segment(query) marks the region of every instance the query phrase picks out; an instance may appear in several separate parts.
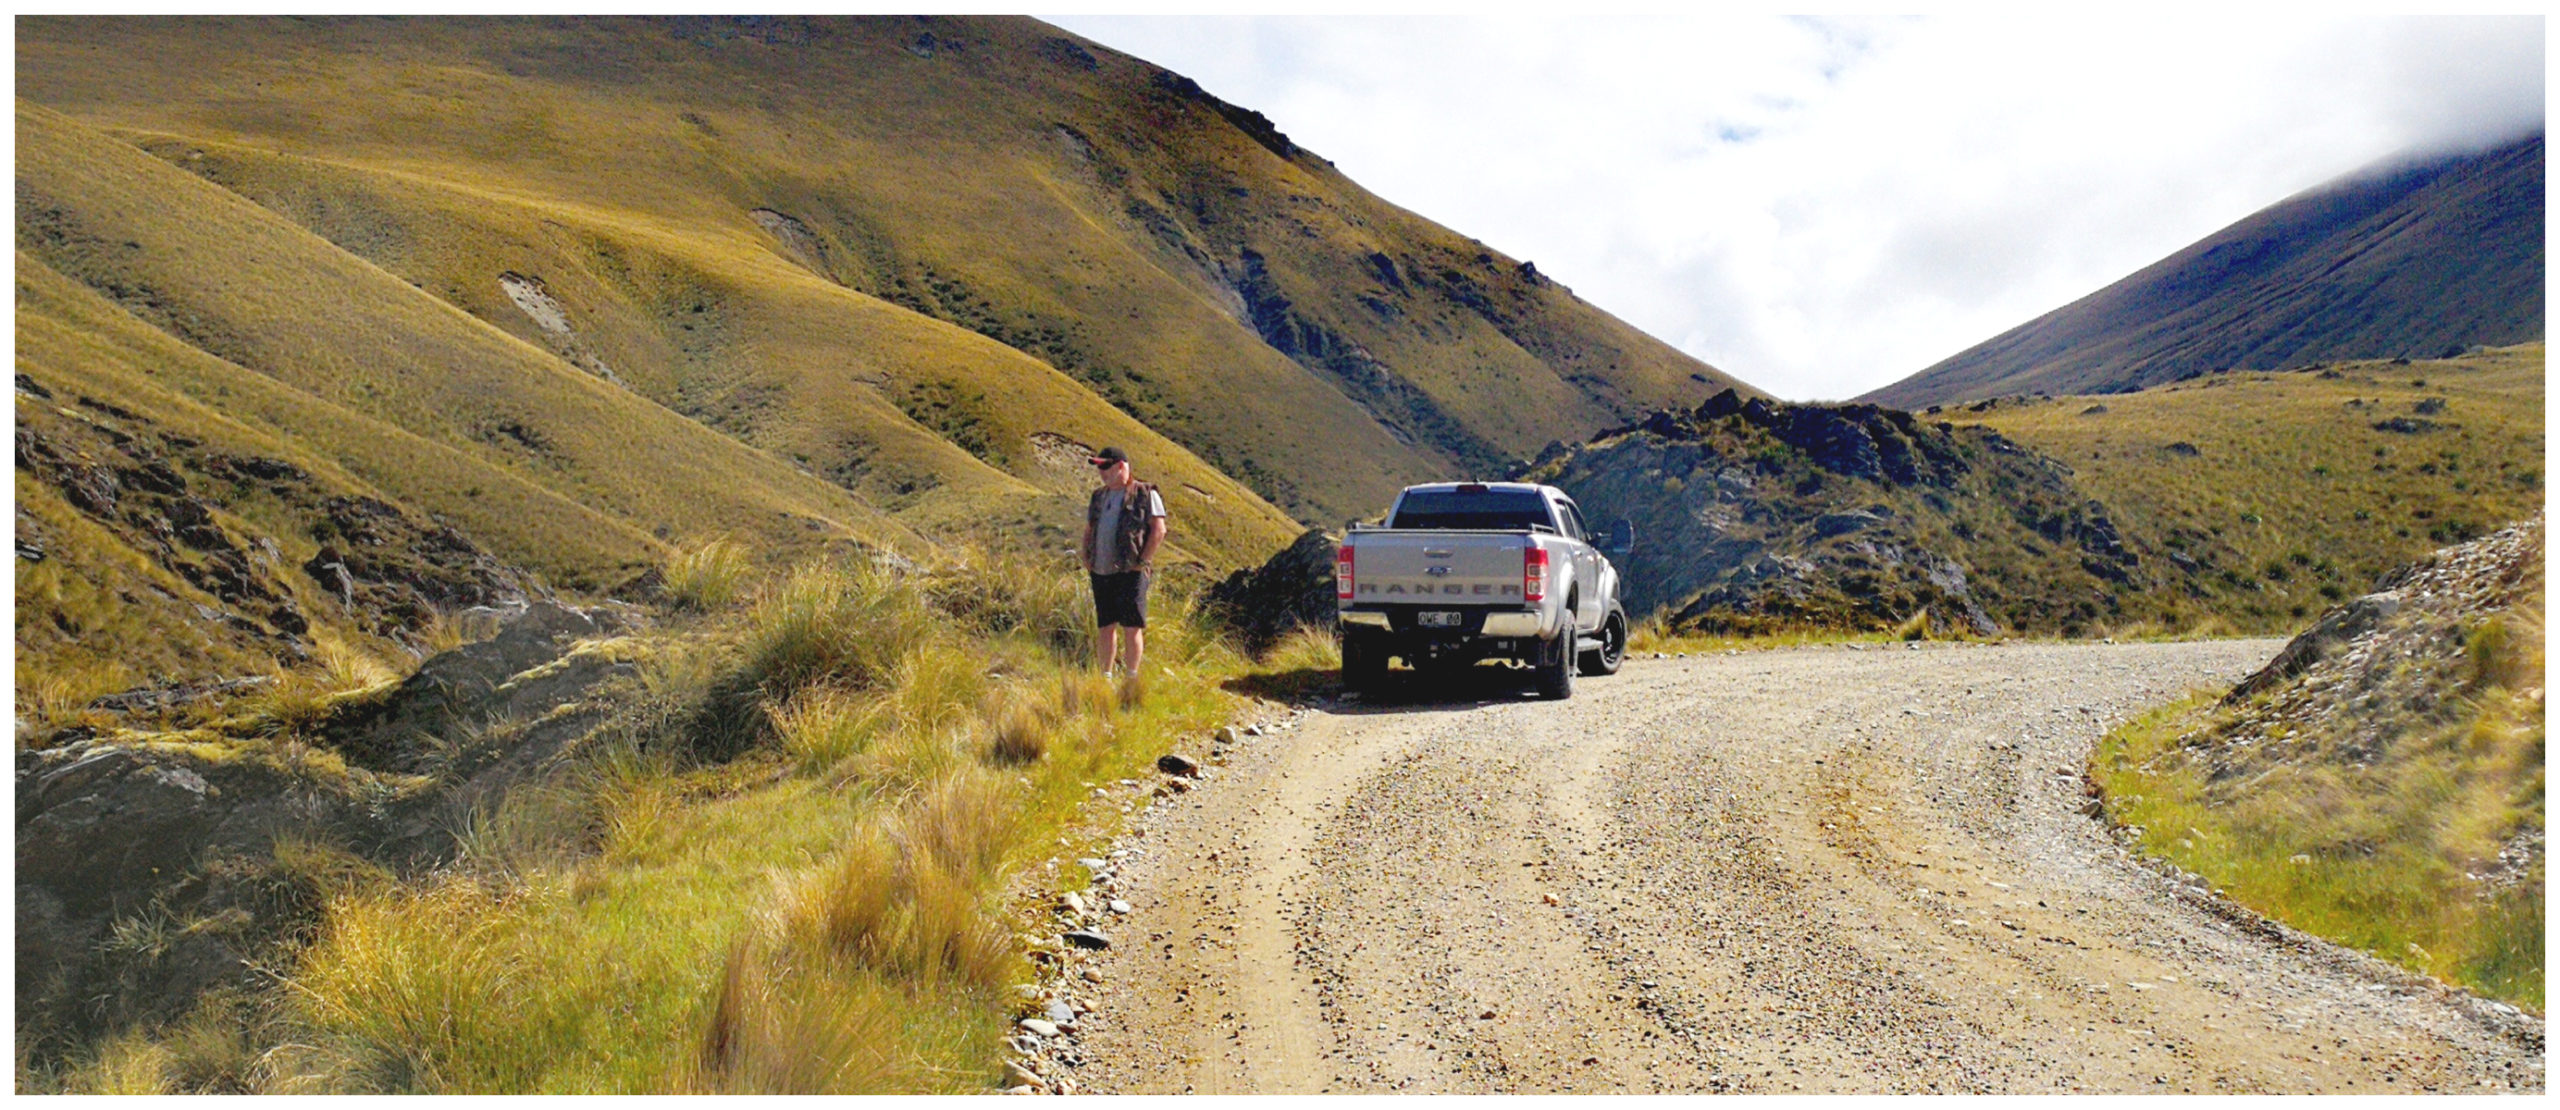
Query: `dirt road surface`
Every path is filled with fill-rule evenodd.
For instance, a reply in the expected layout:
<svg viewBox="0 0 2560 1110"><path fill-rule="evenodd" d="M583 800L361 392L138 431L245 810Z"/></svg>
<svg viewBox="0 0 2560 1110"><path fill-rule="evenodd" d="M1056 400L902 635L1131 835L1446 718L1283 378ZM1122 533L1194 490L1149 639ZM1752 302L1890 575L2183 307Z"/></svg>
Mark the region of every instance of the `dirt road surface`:
<svg viewBox="0 0 2560 1110"><path fill-rule="evenodd" d="M1166 799L1139 819L1109 871L1110 890L1129 903L1110 950L1079 958L1071 985L1088 1014L1043 1049L1046 1065L1091 1092L2377 1092L2542 1090L2542 1023L2255 921L2133 861L2084 810L2080 768L2105 725L2198 687L2227 685L2274 654L2275 640L2178 644L1841 647L1640 661L1553 704L1497 684L1317 712L1292 729L1243 742L1199 789Z"/></svg>

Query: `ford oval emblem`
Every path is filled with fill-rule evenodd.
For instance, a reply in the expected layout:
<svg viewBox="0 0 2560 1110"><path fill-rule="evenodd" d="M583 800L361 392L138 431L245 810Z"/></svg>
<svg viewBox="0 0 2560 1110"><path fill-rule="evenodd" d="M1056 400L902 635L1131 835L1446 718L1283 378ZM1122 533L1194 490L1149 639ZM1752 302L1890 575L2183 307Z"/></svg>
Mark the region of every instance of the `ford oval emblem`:
<svg viewBox="0 0 2560 1110"><path fill-rule="evenodd" d="M1444 577L1451 573L1451 568L1446 565L1434 565L1426 568L1426 574L1437 577Z"/></svg>

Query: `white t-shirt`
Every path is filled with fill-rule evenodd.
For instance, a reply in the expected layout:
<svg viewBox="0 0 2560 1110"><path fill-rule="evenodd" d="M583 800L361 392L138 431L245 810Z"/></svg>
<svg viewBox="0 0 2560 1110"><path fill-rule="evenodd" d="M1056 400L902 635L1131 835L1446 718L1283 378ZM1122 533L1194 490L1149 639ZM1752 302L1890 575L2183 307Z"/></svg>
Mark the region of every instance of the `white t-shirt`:
<svg viewBox="0 0 2560 1110"><path fill-rule="evenodd" d="M1094 574L1114 574L1137 568L1120 566L1120 554L1114 541L1122 514L1126 490L1104 489L1102 496L1101 509L1094 529L1092 559ZM1150 489L1147 510L1150 519L1166 516L1160 492Z"/></svg>

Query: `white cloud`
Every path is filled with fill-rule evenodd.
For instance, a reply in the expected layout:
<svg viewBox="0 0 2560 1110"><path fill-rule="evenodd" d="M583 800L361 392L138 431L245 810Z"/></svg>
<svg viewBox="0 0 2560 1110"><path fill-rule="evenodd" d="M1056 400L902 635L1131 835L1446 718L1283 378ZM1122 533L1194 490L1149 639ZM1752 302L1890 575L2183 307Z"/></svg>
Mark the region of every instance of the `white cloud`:
<svg viewBox="0 0 2560 1110"><path fill-rule="evenodd" d="M1625 17L1048 17L1076 32L1191 76L1216 95L1256 110L1376 194L1523 259L1634 324L1781 397L1843 398L1886 383L2110 282L2280 198L2399 151L2483 145L2542 123L2542 18L2312 18L2296 16L1853 19Z"/></svg>

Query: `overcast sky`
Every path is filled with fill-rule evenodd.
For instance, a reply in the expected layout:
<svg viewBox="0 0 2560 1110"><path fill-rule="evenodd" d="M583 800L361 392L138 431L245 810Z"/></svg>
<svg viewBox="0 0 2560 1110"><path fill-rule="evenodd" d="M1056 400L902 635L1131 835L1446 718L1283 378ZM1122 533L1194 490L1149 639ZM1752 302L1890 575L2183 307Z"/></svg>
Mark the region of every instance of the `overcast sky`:
<svg viewBox="0 0 2560 1110"><path fill-rule="evenodd" d="M1219 97L1263 112L1292 137L1380 196L1537 266L1591 302L1743 379L1788 399L1842 399L1887 383L2111 282L2283 197L2401 152L2485 145L2543 124L2542 18L2331 18L2295 15L1782 19L1773 17L1042 17L1186 75Z"/></svg>

